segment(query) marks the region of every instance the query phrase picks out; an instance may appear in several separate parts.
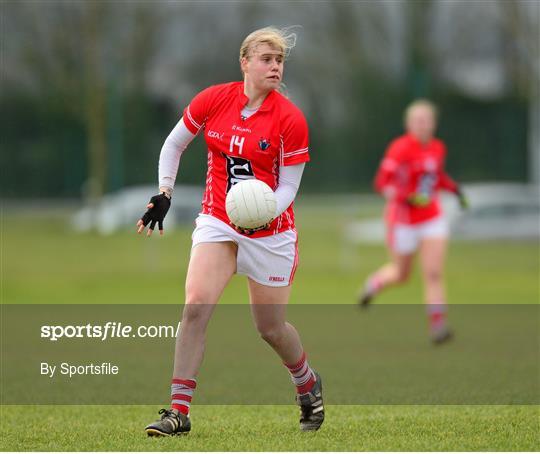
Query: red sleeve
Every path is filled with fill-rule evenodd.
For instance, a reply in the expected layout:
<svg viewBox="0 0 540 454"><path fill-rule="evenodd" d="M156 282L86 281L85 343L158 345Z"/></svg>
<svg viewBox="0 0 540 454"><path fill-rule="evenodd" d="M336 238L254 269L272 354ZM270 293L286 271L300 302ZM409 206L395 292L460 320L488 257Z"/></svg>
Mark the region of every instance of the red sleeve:
<svg viewBox="0 0 540 454"><path fill-rule="evenodd" d="M374 180L374 187L377 192L384 193L388 192L389 190L395 193L397 189L396 187L395 174L400 162L402 155L401 148L395 140L388 147L380 164Z"/></svg>
<svg viewBox="0 0 540 454"><path fill-rule="evenodd" d="M184 110L183 117L185 125L191 133L196 134L203 128L207 119L211 102L213 91L213 87L209 87L196 95Z"/></svg>
<svg viewBox="0 0 540 454"><path fill-rule="evenodd" d="M440 169L438 176L437 188L449 191L455 193L458 191L458 186L456 182L446 173L444 168L446 153L446 147L441 142L442 150L442 156L443 156Z"/></svg>
<svg viewBox="0 0 540 454"><path fill-rule="evenodd" d="M456 182L443 170L441 170L439 174L438 183L438 187L439 189L443 189L451 192L456 193L458 189L458 186Z"/></svg>
<svg viewBox="0 0 540 454"><path fill-rule="evenodd" d="M294 165L310 161L309 150L309 135L307 122L303 114L298 108L286 115L282 123L280 141L281 139L280 154L280 165L285 166Z"/></svg>

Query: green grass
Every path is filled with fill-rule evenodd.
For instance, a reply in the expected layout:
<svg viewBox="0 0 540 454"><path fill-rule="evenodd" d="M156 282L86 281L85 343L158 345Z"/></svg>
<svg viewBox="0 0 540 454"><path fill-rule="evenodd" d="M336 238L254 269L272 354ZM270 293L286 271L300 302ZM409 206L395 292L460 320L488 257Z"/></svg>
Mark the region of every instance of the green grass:
<svg viewBox="0 0 540 454"><path fill-rule="evenodd" d="M144 238L128 230L105 237L92 233L79 235L71 231L65 219L59 218L52 219L7 215L3 227L3 271L2 302L12 304L39 303L92 304L182 303L184 295L184 279L190 252L192 227L188 226L168 233L163 237ZM343 224L354 217L335 207L308 207L298 213L300 261L293 289L292 303L348 304L353 302L353 298L364 278L387 259L382 245L362 245L346 243L342 234ZM453 243L449 251L446 273L450 303L481 304L538 303L539 293L538 275L540 268L538 242L492 242L478 243ZM416 271L410 283L398 290L381 295L380 303L422 303L422 286ZM222 303L248 301L244 277L234 277L223 297Z"/></svg>
<svg viewBox="0 0 540 454"><path fill-rule="evenodd" d="M156 406L1 406L1 450L96 450L140 451L167 450L327 451L386 450L536 450L540 448L538 406L328 406L326 425L317 433L299 433L297 426L297 409L293 406L195 406L192 411L194 430L188 437L165 439L147 439L141 429L156 416ZM126 231L103 238L93 233L78 235L69 230L66 219L7 214L2 227L2 303L127 304L160 303L180 304L183 300L184 279L190 248L191 227L180 228L162 238L143 238ZM385 260L386 254L383 247L345 243L341 234L343 222L360 215L371 215L379 210L378 205L352 214L330 202L325 206L306 203L298 218L301 260L292 296L292 303L352 304L356 290L368 273ZM457 243L450 247L446 273L450 304L481 304L538 303L539 292L538 281L539 264L538 243L507 243L503 242ZM422 286L417 272L407 286L380 296L380 303L422 303ZM245 279L236 276L225 292L222 303L247 302Z"/></svg>
<svg viewBox="0 0 540 454"><path fill-rule="evenodd" d="M294 406L195 406L192 411L193 429L188 436L154 439L147 438L142 429L154 416L156 407L134 406L40 406L36 407L3 407L1 450L68 451L282 451L372 451L397 450L430 451L469 451L477 450L534 451L540 447L538 409L534 407L514 406L327 406L327 421L318 433L301 433L296 426L297 410Z"/></svg>

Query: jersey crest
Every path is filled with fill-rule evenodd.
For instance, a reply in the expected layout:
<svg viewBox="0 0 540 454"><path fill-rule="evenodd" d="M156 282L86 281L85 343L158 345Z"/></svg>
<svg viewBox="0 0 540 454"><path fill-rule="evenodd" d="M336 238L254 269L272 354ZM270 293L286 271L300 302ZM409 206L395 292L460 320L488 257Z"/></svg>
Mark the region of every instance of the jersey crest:
<svg viewBox="0 0 540 454"><path fill-rule="evenodd" d="M264 138L261 137L259 141L259 147L262 151L266 151L270 146L270 142L268 139Z"/></svg>

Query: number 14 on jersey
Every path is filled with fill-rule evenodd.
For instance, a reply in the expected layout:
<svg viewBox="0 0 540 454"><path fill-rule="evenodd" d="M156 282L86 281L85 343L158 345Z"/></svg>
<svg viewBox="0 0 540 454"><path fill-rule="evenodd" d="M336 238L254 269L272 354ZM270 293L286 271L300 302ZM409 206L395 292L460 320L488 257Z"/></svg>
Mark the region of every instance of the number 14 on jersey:
<svg viewBox="0 0 540 454"><path fill-rule="evenodd" d="M231 138L229 149L230 153L234 153L235 149L234 147L236 146L238 151L238 154L242 154L243 145L245 140L245 137L241 137L234 134Z"/></svg>

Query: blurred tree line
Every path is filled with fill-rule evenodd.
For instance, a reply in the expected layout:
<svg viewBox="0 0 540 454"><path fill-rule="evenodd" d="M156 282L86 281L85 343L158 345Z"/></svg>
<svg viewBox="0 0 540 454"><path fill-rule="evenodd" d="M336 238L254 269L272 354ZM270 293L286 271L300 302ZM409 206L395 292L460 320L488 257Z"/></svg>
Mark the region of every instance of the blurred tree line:
<svg viewBox="0 0 540 454"><path fill-rule="evenodd" d="M239 79L238 52L241 41L251 30L268 25L297 25L298 42L286 66L285 79L291 99L305 111L310 127L312 161L303 181L303 191L356 191L369 189L374 172L388 142L402 132L402 111L415 97L428 97L438 103L441 113L439 136L448 143L448 169L458 180L527 180L530 157L531 109L538 96L538 4L534 1L390 1L291 2L45 2L23 1L2 3L2 72L0 100L2 191L4 197L83 197L96 201L105 193L130 185L156 183L160 145L181 115L182 110L197 92L209 85ZM198 138L183 157L178 182L203 185L206 168L205 144Z"/></svg>

